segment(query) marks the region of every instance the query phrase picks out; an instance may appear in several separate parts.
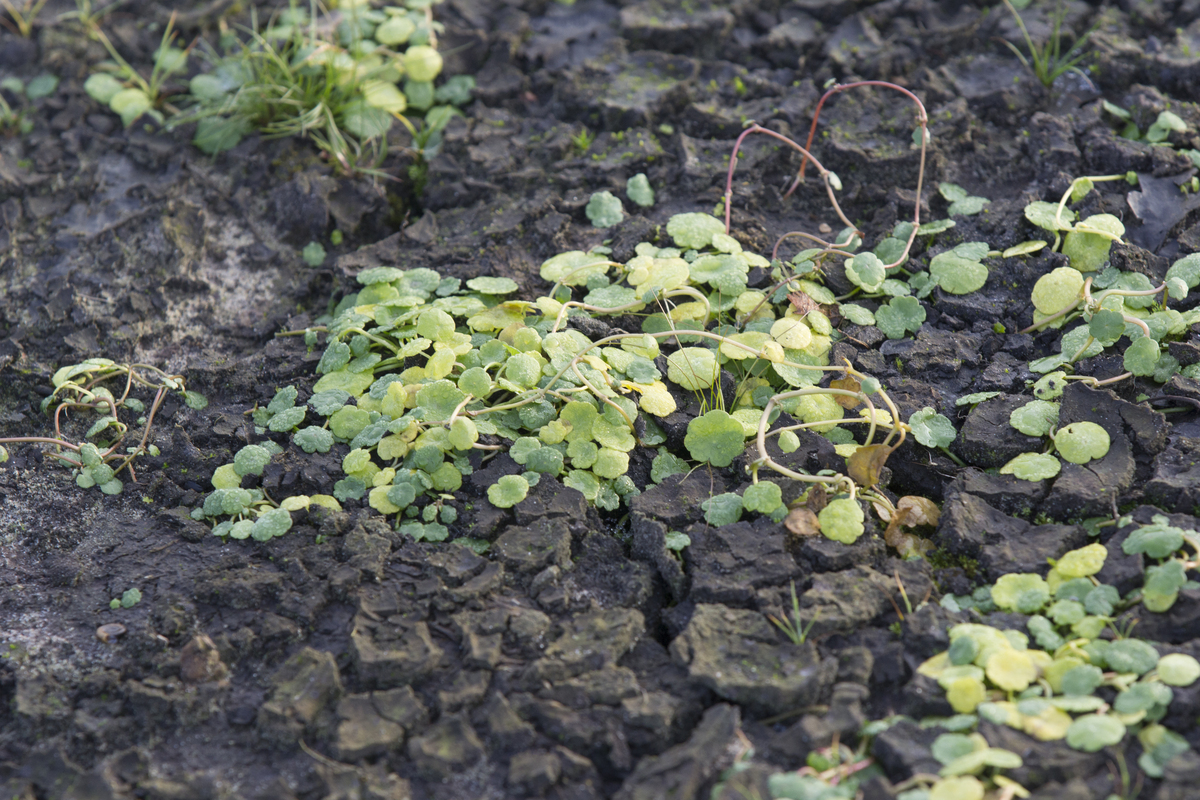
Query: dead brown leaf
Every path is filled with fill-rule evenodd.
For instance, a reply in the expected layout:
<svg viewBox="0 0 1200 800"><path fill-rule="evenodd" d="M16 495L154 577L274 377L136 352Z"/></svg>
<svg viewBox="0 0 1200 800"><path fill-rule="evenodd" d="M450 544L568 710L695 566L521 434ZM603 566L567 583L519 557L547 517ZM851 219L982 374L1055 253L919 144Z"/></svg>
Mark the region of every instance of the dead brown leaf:
<svg viewBox="0 0 1200 800"><path fill-rule="evenodd" d="M921 496L903 496L897 502L897 510L907 510L907 515L902 524L908 527L926 526L935 527L939 524L940 510L933 501Z"/></svg>
<svg viewBox="0 0 1200 800"><path fill-rule="evenodd" d="M848 474L861 487L868 488L875 485L879 480L880 473L893 449L881 444L858 447L854 454L847 458Z"/></svg>
<svg viewBox="0 0 1200 800"><path fill-rule="evenodd" d="M813 310L817 309L819 305L813 298L803 291L789 293L787 297L798 315L803 316Z"/></svg>
<svg viewBox="0 0 1200 800"><path fill-rule="evenodd" d="M817 514L808 508L803 506L791 510L784 520L785 527L792 533L798 536L812 536L820 534L820 526Z"/></svg>
<svg viewBox="0 0 1200 800"><path fill-rule="evenodd" d="M859 392L861 388L860 382L852 376L848 376L844 378L831 380L830 383L831 388L844 390L854 392ZM860 398L841 395L834 395L834 400L842 407L848 410L852 410L862 404Z"/></svg>
<svg viewBox="0 0 1200 800"><path fill-rule="evenodd" d="M828 494L824 484L815 484L808 489L805 501L805 507L815 514L819 514L824 509L828 503Z"/></svg>

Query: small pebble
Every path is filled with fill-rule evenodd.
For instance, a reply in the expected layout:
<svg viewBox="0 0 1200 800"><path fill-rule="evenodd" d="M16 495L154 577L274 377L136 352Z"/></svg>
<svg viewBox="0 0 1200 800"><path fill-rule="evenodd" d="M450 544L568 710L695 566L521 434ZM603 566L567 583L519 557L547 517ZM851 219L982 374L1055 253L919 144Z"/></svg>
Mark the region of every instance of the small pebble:
<svg viewBox="0 0 1200 800"><path fill-rule="evenodd" d="M821 223L818 227L819 232L823 234L827 234L833 231L832 230L831 226L826 223Z"/></svg>
<svg viewBox="0 0 1200 800"><path fill-rule="evenodd" d="M110 623L98 627L96 631L96 636L101 642L108 643L114 641L124 635L127 630L125 626L119 623Z"/></svg>

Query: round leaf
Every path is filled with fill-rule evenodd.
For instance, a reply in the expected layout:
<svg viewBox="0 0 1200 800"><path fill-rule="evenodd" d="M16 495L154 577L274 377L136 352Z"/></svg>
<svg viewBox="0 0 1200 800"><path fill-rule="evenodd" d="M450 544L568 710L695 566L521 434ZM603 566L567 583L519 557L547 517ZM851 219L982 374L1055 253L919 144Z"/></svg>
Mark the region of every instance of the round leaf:
<svg viewBox="0 0 1200 800"><path fill-rule="evenodd" d="M705 213L681 213L673 216L667 223L667 232L674 240L678 247L686 249L702 249L710 245L714 234L726 232L723 221Z"/></svg>
<svg viewBox="0 0 1200 800"><path fill-rule="evenodd" d="M1088 752L1096 752L1108 746L1117 744L1124 738L1126 730L1125 725L1111 715L1089 714L1076 719L1068 729L1066 739L1068 745L1077 750Z"/></svg>
<svg viewBox="0 0 1200 800"><path fill-rule="evenodd" d="M1036 453L1022 453L1008 462L998 471L1002 474L1010 474L1019 479L1029 481L1037 481L1046 480L1055 476L1061 471L1061 464L1057 458L1050 454Z"/></svg>
<svg viewBox="0 0 1200 800"><path fill-rule="evenodd" d="M1078 300L1084 284L1084 279L1079 271L1068 267L1059 267L1039 278L1034 287L1031 298L1035 308L1045 315L1052 315L1070 306Z"/></svg>
<svg viewBox="0 0 1200 800"><path fill-rule="evenodd" d="M959 295L971 293L983 287L987 280L989 270L981 262L962 257L952 252L939 254L930 261L930 276L944 290L952 294Z"/></svg>
<svg viewBox="0 0 1200 800"><path fill-rule="evenodd" d="M1194 657L1184 654L1170 654L1160 658L1156 668L1159 679L1164 683L1171 686L1184 687L1189 686L1200 678L1200 663Z"/></svg>
<svg viewBox="0 0 1200 800"><path fill-rule="evenodd" d="M250 535L257 541L263 542L275 537L283 536L292 526L292 519L290 513L282 508L277 508L264 513L255 521Z"/></svg>
<svg viewBox="0 0 1200 800"><path fill-rule="evenodd" d="M719 369L714 352L706 347L683 347L668 357L668 379L687 390L694 391L711 387L717 379Z"/></svg>
<svg viewBox="0 0 1200 800"><path fill-rule="evenodd" d="M1099 424L1085 421L1070 424L1058 430L1054 435L1055 445L1060 455L1066 460L1076 464L1085 464L1094 459L1102 458L1108 452L1110 445L1110 436Z"/></svg>
<svg viewBox="0 0 1200 800"><path fill-rule="evenodd" d="M934 448L945 447L952 443L956 436L956 431L950 420L930 407L925 407L911 415L909 423L916 440L927 447Z"/></svg>
<svg viewBox="0 0 1200 800"><path fill-rule="evenodd" d="M1161 354L1158 342L1144 336L1134 341L1125 351L1123 360L1125 369L1137 376L1152 376L1155 372Z"/></svg>
<svg viewBox="0 0 1200 800"><path fill-rule="evenodd" d="M508 475L500 477L497 483L488 488L487 493L489 501L498 508L509 508L524 500L528 493L529 485L526 479L518 475Z"/></svg>
<svg viewBox="0 0 1200 800"><path fill-rule="evenodd" d="M1055 568L1060 575L1067 579L1087 577L1098 573L1102 568L1107 556L1107 549L1099 543L1094 543L1067 553L1059 559Z"/></svg>
<svg viewBox="0 0 1200 800"><path fill-rule="evenodd" d="M1022 433L1031 436L1043 436L1049 433L1058 423L1059 407L1058 403L1040 400L1034 400L1012 411L1009 419L1010 425Z"/></svg>
<svg viewBox="0 0 1200 800"><path fill-rule="evenodd" d="M782 506L782 491L778 484L766 481L762 481L748 487L743 494L743 505L746 510L769 515Z"/></svg>
<svg viewBox="0 0 1200 800"><path fill-rule="evenodd" d="M684 443L692 458L720 467L728 466L743 450L745 438L744 428L738 420L722 410L713 410L691 420L688 425Z"/></svg>
<svg viewBox="0 0 1200 800"><path fill-rule="evenodd" d="M865 515L860 505L855 501L845 498L831 500L818 515L821 531L827 538L847 544L853 544L863 533Z"/></svg>

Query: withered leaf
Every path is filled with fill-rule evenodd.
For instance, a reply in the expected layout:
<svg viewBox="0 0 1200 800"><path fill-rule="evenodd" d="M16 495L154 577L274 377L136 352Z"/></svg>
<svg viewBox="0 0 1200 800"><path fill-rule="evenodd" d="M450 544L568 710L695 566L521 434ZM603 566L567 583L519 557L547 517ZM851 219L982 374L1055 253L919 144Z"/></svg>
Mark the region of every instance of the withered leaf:
<svg viewBox="0 0 1200 800"><path fill-rule="evenodd" d="M846 376L848 377L830 380L830 387L836 389L840 389L853 392L859 392L861 388L860 382L852 376ZM861 400L856 397L851 397L843 395L834 395L834 400L842 407L848 410L851 410L861 405Z"/></svg>
<svg viewBox="0 0 1200 800"><path fill-rule="evenodd" d="M787 297L799 316L803 316L820 306L813 298L803 291L789 293Z"/></svg>
<svg viewBox="0 0 1200 800"><path fill-rule="evenodd" d="M806 491L805 507L815 514L819 514L824 509L828 503L828 494L824 484L815 484Z"/></svg>
<svg viewBox="0 0 1200 800"><path fill-rule="evenodd" d="M897 510L908 510L902 524L908 527L926 526L935 527L939 524L940 510L933 501L921 496L905 496L900 498L897 504Z"/></svg>
<svg viewBox="0 0 1200 800"><path fill-rule="evenodd" d="M895 449L881 444L861 446L847 459L848 475L860 486L868 488L874 485L879 481L880 473L891 453Z"/></svg>
<svg viewBox="0 0 1200 800"><path fill-rule="evenodd" d="M784 520L785 527L792 533L798 536L812 536L820 534L820 526L817 514L808 508L802 506L791 510Z"/></svg>

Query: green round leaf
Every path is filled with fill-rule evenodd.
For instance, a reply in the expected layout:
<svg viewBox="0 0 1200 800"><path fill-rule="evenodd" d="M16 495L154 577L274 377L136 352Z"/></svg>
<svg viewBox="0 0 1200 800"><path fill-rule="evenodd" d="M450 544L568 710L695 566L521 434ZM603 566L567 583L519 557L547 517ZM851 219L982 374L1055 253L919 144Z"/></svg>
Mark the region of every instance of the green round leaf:
<svg viewBox="0 0 1200 800"><path fill-rule="evenodd" d="M487 493L489 501L498 508L509 508L524 500L528 493L530 483L524 478L517 475L508 475L500 477L497 483L488 488Z"/></svg>
<svg viewBox="0 0 1200 800"><path fill-rule="evenodd" d="M276 508L265 513L255 520L251 534L252 538L261 542L270 540L271 538L283 536L292 526L292 519L290 514L286 509Z"/></svg>
<svg viewBox="0 0 1200 800"><path fill-rule="evenodd" d="M608 228L619 223L624 219L625 213L620 199L608 191L600 191L592 194L585 209L585 214L596 228Z"/></svg>
<svg viewBox="0 0 1200 800"><path fill-rule="evenodd" d="M865 515L860 505L855 501L844 497L830 501L818 515L821 531L827 538L847 544L853 544L865 531L864 523Z"/></svg>
<svg viewBox="0 0 1200 800"><path fill-rule="evenodd" d="M766 514L770 514L783 505L781 487L777 484L766 481L761 481L748 487L743 494L743 505L746 510Z"/></svg>
<svg viewBox="0 0 1200 800"><path fill-rule="evenodd" d="M647 176L643 173L639 173L629 178L626 184L626 193L630 200L642 207L650 207L654 205L655 199L654 192L648 180Z"/></svg>
<svg viewBox="0 0 1200 800"><path fill-rule="evenodd" d="M931 407L925 407L911 415L909 422L913 435L919 442L927 447L934 448L946 447L953 442L956 436L956 430L948 418L938 413Z"/></svg>
<svg viewBox="0 0 1200 800"><path fill-rule="evenodd" d="M417 45L407 49L404 56L404 66L407 78L413 81L423 83L433 81L442 70L443 58L434 48L424 45Z"/></svg>
<svg viewBox="0 0 1200 800"><path fill-rule="evenodd" d="M577 251L568 251L559 254L543 262L540 269L541 278L551 283L560 282L569 286L585 285L591 275L605 275L609 267L607 255Z"/></svg>
<svg viewBox="0 0 1200 800"><path fill-rule="evenodd" d="M707 347L683 347L668 356L668 379L689 391L695 391L711 387L718 378L719 368L714 352Z"/></svg>
<svg viewBox="0 0 1200 800"><path fill-rule="evenodd" d="M1077 718L1067 730L1066 741L1070 747L1087 752L1095 752L1109 746L1118 744L1124 738L1126 731L1125 725L1111 715L1090 714Z"/></svg>
<svg viewBox="0 0 1200 800"><path fill-rule="evenodd" d="M1151 524L1141 526L1128 537L1121 547L1126 554L1144 553L1152 558L1161 559L1166 558L1182 547L1185 537L1184 530L1169 525L1167 516L1162 515L1154 515Z"/></svg>
<svg viewBox="0 0 1200 800"><path fill-rule="evenodd" d="M700 250L710 245L714 234L726 232L723 221L705 213L683 213L672 216L667 224L667 232L674 240L677 246L684 249L693 249Z"/></svg>
<svg viewBox="0 0 1200 800"><path fill-rule="evenodd" d="M264 468L271 458L271 454L264 448L258 445L247 445L239 450L234 459L233 464L235 472L240 476L251 474L261 476Z"/></svg>
<svg viewBox="0 0 1200 800"><path fill-rule="evenodd" d="M148 95L142 89L131 88L118 91L109 101L110 108L120 116L125 127L129 126L152 108L153 104Z"/></svg>
<svg viewBox="0 0 1200 800"><path fill-rule="evenodd" d="M1189 686L1200 678L1200 663L1194 657L1184 654L1170 654L1160 658L1156 669L1159 679L1164 683L1171 686L1184 687Z"/></svg>
<svg viewBox="0 0 1200 800"><path fill-rule="evenodd" d="M1189 289L1197 287L1200 283L1200 253L1192 253L1174 262L1165 275L1167 280L1178 279L1182 280Z"/></svg>
<svg viewBox="0 0 1200 800"><path fill-rule="evenodd" d="M737 522L740 518L743 508L743 499L735 493L723 493L714 496L702 502L701 507L705 514L705 520L710 524L717 527Z"/></svg>
<svg viewBox="0 0 1200 800"><path fill-rule="evenodd" d="M713 410L691 420L688 425L684 443L692 458L719 467L726 467L744 450L745 434L742 423L724 411Z"/></svg>
<svg viewBox="0 0 1200 800"><path fill-rule="evenodd" d="M334 439L330 432L317 426L309 426L293 433L293 440L295 444L307 453L321 452L326 453L331 449Z"/></svg>
<svg viewBox="0 0 1200 800"><path fill-rule="evenodd" d="M1058 452L1065 460L1077 464L1085 464L1094 459L1102 458L1108 452L1110 445L1110 436L1099 424L1084 421L1069 424L1055 432L1054 441Z"/></svg>
<svg viewBox="0 0 1200 800"><path fill-rule="evenodd" d="M1056 566L1057 573L1067 579L1087 577L1098 573L1102 568L1107 556L1107 550L1102 544L1094 543L1069 552L1059 559Z"/></svg>
<svg viewBox="0 0 1200 800"><path fill-rule="evenodd" d="M510 278L500 277L482 276L470 279L466 283L467 287L475 291L491 295L505 295L516 291L520 288L517 283Z"/></svg>
<svg viewBox="0 0 1200 800"><path fill-rule="evenodd" d="M891 339L900 339L904 337L906 332L916 333L921 327L926 318L926 311L917 298L910 296L892 298L887 305L881 305L874 315L876 327Z"/></svg>
<svg viewBox="0 0 1200 800"><path fill-rule="evenodd" d="M1140 676L1155 668L1159 660L1159 655L1156 649L1146 642L1138 639L1121 639L1110 643L1105 650L1104 656L1110 669L1122 673L1134 673Z"/></svg>
<svg viewBox="0 0 1200 800"><path fill-rule="evenodd" d="M1022 453L1009 461L999 470L1000 474L1010 474L1019 479L1029 481L1040 481L1052 478L1061 471L1061 464L1057 458L1050 454L1038 453Z"/></svg>
<svg viewBox="0 0 1200 800"><path fill-rule="evenodd" d="M1119 312L1103 309L1094 314L1089 324L1089 331L1092 336L1103 342L1114 342L1124 334L1126 324L1123 315Z"/></svg>
<svg viewBox="0 0 1200 800"><path fill-rule="evenodd" d="M944 290L952 294L961 295L973 292L983 287L987 280L989 270L980 261L964 258L950 251L934 257L930 263L930 276Z"/></svg>
<svg viewBox="0 0 1200 800"><path fill-rule="evenodd" d="M1160 358L1160 345L1152 339L1144 336L1134 341L1124 352L1124 368L1135 375L1144 377L1153 375Z"/></svg>
<svg viewBox="0 0 1200 800"><path fill-rule="evenodd" d="M1078 216L1070 208L1064 207L1056 220L1056 214L1058 210L1058 204L1042 201L1035 201L1024 207L1024 215L1030 222L1039 227L1052 232L1070 230L1072 224Z"/></svg>
<svg viewBox="0 0 1200 800"><path fill-rule="evenodd" d="M845 261L845 275L854 284L869 293L877 292L886 277L886 272L882 261L873 253L864 251Z"/></svg>
<svg viewBox="0 0 1200 800"><path fill-rule="evenodd" d="M84 83L85 92L96 101L107 106L116 94L124 89L123 84L110 74L104 73L95 73L90 75Z"/></svg>
<svg viewBox="0 0 1200 800"><path fill-rule="evenodd" d="M1067 383L1065 379L1066 373L1062 371L1056 371L1045 375L1034 383L1033 392L1037 399L1048 401L1056 399L1062 395Z"/></svg>
<svg viewBox="0 0 1200 800"><path fill-rule="evenodd" d="M1061 681L1062 692L1069 696L1090 696L1103 681L1103 671L1096 666L1089 664L1085 664L1074 667L1063 674Z"/></svg>
<svg viewBox="0 0 1200 800"><path fill-rule="evenodd" d="M1015 429L1029 436L1045 436L1058 424L1059 404L1041 400L1033 400L1011 412L1009 422Z"/></svg>
<svg viewBox="0 0 1200 800"><path fill-rule="evenodd" d="M1005 610L1026 613L1033 613L1040 609L1050 598L1049 586L1039 575L1027 573L1012 573L1001 576L991 588L991 597L996 606Z"/></svg>
<svg viewBox="0 0 1200 800"><path fill-rule="evenodd" d="M329 430L336 436L342 439L349 440L358 435L370 422L370 416L367 412L355 406L343 406L331 415L329 419Z"/></svg>
<svg viewBox="0 0 1200 800"><path fill-rule="evenodd" d="M1039 278L1034 287L1031 298L1035 308L1044 315L1052 315L1070 306L1079 300L1085 280L1078 270L1067 267L1059 267Z"/></svg>

